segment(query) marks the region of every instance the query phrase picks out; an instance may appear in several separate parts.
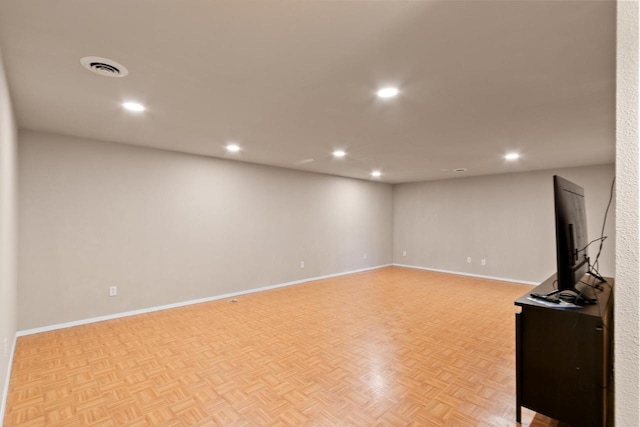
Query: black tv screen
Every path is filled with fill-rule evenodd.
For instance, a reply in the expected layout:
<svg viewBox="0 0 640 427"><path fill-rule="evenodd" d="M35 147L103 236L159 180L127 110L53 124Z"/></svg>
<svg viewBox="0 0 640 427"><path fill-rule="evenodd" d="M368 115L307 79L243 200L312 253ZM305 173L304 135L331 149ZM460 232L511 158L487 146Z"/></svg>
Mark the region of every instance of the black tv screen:
<svg viewBox="0 0 640 427"><path fill-rule="evenodd" d="M554 179L554 189L557 261L557 287L558 291L569 290L574 290L576 285L589 270L588 245L584 189L578 185L556 175Z"/></svg>

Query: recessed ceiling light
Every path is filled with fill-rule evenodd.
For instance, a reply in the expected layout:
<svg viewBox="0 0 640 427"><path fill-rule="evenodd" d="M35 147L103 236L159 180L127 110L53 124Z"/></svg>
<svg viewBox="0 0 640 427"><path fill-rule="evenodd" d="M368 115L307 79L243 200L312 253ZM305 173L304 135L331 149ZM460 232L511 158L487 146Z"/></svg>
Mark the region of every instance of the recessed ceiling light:
<svg viewBox="0 0 640 427"><path fill-rule="evenodd" d="M512 161L516 160L520 158L520 154L516 153L509 153L504 156L504 158L507 160Z"/></svg>
<svg viewBox="0 0 640 427"><path fill-rule="evenodd" d="M346 156L346 152L343 150L337 150L333 151L333 156L337 158L342 158Z"/></svg>
<svg viewBox="0 0 640 427"><path fill-rule="evenodd" d="M226 146L226 150L230 152L239 152L240 150L240 146L236 144L229 144Z"/></svg>
<svg viewBox="0 0 640 427"><path fill-rule="evenodd" d="M375 170L371 172L371 176L374 177L380 177L382 175L381 171L377 170Z"/></svg>
<svg viewBox="0 0 640 427"><path fill-rule="evenodd" d="M136 102L123 102L122 107L129 111L136 112L140 112L145 111L145 107L141 104Z"/></svg>
<svg viewBox="0 0 640 427"><path fill-rule="evenodd" d="M377 96L381 98L392 98L398 95L399 91L397 88L393 87L384 87L386 88L382 88L377 91Z"/></svg>

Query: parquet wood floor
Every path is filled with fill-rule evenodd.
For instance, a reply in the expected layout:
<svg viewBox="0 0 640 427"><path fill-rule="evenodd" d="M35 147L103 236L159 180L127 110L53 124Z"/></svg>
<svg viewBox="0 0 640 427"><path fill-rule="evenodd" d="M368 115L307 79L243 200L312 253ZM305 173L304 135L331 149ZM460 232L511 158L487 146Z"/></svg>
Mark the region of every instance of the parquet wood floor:
<svg viewBox="0 0 640 427"><path fill-rule="evenodd" d="M192 426L297 425L320 426L354 425L363 426L515 426L514 300L530 288L523 285L395 267L381 269L238 297L236 303L221 300L22 337L17 341L4 426ZM555 421L525 410L523 426L558 426Z"/></svg>

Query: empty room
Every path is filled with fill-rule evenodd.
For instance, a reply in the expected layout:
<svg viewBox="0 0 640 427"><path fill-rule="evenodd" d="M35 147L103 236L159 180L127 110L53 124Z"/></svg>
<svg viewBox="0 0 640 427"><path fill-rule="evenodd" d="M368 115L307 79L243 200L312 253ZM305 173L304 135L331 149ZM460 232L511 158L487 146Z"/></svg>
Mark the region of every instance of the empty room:
<svg viewBox="0 0 640 427"><path fill-rule="evenodd" d="M0 426L388 426L640 426L638 168L638 2L592 1L151 1L0 0Z"/></svg>

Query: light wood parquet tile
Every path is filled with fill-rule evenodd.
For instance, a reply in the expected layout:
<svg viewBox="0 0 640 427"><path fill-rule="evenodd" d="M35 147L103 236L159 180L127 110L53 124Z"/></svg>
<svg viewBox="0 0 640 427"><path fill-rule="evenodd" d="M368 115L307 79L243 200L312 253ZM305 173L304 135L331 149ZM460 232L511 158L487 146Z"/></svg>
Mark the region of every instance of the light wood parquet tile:
<svg viewBox="0 0 640 427"><path fill-rule="evenodd" d="M523 285L395 267L391 267L238 297L238 303L221 300L22 337L17 341L4 426L263 426L322 426L347 425L370 426L515 426L514 300L530 288ZM523 426L559 426L555 421L525 410Z"/></svg>

